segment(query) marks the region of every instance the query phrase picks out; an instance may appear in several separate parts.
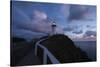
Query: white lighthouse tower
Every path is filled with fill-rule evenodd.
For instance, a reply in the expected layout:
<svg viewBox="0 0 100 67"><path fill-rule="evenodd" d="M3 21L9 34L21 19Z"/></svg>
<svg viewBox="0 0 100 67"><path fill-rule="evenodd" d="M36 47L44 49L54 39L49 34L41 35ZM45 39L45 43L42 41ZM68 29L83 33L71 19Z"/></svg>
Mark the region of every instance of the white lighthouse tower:
<svg viewBox="0 0 100 67"><path fill-rule="evenodd" d="M52 28L52 35L55 35L56 33L56 26L57 28L56 22L53 21L51 26Z"/></svg>

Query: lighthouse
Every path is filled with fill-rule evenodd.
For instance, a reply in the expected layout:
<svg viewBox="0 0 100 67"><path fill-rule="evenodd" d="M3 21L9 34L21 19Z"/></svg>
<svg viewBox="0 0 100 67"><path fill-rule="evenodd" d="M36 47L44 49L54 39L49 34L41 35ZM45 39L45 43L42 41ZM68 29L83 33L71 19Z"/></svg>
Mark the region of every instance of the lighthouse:
<svg viewBox="0 0 100 67"><path fill-rule="evenodd" d="M52 28L52 35L55 35L56 33L56 26L57 28L56 22L53 21L51 26Z"/></svg>

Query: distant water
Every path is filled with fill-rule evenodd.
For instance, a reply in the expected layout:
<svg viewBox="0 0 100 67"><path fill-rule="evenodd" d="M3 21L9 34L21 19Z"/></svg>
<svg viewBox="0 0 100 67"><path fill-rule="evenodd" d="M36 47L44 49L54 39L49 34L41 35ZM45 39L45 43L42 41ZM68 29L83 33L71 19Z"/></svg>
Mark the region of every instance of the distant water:
<svg viewBox="0 0 100 67"><path fill-rule="evenodd" d="M74 42L76 46L81 48L82 50L86 52L89 58L93 60L96 60L96 41L74 41Z"/></svg>

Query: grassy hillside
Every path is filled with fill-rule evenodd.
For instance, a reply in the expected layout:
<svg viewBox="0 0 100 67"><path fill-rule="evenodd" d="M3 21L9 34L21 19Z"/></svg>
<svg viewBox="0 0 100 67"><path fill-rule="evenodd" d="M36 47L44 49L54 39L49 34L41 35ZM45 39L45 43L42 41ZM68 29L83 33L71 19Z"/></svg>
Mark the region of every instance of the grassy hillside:
<svg viewBox="0 0 100 67"><path fill-rule="evenodd" d="M47 47L50 52L62 63L78 62L81 62L90 61L90 60L85 52L81 50L81 49L76 47L71 39L70 40L67 36L63 35L54 35L49 37L47 37L49 38L44 41L40 43L42 44L46 47Z"/></svg>

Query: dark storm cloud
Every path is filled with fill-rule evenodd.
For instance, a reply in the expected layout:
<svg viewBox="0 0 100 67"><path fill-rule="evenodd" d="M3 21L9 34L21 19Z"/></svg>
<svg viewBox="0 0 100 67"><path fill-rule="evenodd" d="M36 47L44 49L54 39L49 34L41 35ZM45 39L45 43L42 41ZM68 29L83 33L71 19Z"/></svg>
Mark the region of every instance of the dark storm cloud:
<svg viewBox="0 0 100 67"><path fill-rule="evenodd" d="M77 20L82 19L84 14L87 12L87 8L83 6L75 5L71 5L69 11L70 12L69 17L68 19L71 20Z"/></svg>
<svg viewBox="0 0 100 67"><path fill-rule="evenodd" d="M86 31L84 35L84 37L96 36L96 31Z"/></svg>
<svg viewBox="0 0 100 67"><path fill-rule="evenodd" d="M69 14L68 20L70 21L73 20L90 20L88 21L92 20L95 20L96 14L96 7L94 6L80 5L70 5Z"/></svg>
<svg viewBox="0 0 100 67"><path fill-rule="evenodd" d="M84 32L81 30L77 31L74 31L71 33L80 34Z"/></svg>

